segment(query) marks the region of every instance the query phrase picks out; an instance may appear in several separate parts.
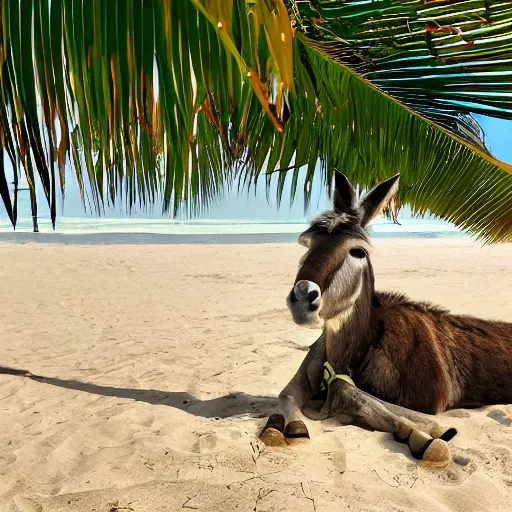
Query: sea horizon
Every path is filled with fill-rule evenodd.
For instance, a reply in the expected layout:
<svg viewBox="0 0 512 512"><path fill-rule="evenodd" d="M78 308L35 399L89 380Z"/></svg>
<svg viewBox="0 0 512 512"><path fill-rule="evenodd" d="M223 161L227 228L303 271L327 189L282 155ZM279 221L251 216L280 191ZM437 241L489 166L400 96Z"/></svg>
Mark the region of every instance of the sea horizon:
<svg viewBox="0 0 512 512"><path fill-rule="evenodd" d="M0 221L0 241L25 242L35 241L71 243L80 239L86 243L163 243L253 243L278 242L294 242L299 234L308 227L308 218L279 220L257 219L189 219L185 220L150 218L58 217L55 230L53 230L50 219L44 218L38 219L39 233L32 234L32 218L19 218L14 231L9 220L2 217ZM438 219L412 218L399 219L399 225L384 217L378 217L369 228L370 235L374 238L413 238L470 237L451 224Z"/></svg>
<svg viewBox="0 0 512 512"><path fill-rule="evenodd" d="M47 240L57 242L62 234L71 244L75 235L102 235L101 239L106 240L105 235L147 235L188 236L189 243L214 243L221 237L229 243L251 243L250 240L295 241L297 235L306 229L310 221L322 211L331 208L331 201L320 181L316 182L308 211L304 211L302 194L292 203L288 196L280 207L275 200L277 193L273 188L267 197L264 184L259 184L252 194L240 193L231 188L225 197L216 202L198 216L190 218L183 213L175 219L162 211L162 205L159 201L145 209L135 207L132 213L122 202L114 206L105 206L102 216L95 214L90 209L86 211L82 205L75 184L69 179L70 188L65 201L58 197L56 226L53 230L47 204L41 202L38 211L38 232L48 236L36 238L40 241ZM381 215L373 221L369 229L371 236L376 238L389 237L469 237L453 224L428 214L415 218L409 206L404 206L399 213L398 224ZM32 234L33 228L29 192L18 195L18 216L15 231L5 211L0 208L0 241L37 240L33 237L19 236ZM126 240L126 236L120 236L116 240ZM147 236L136 240L151 240Z"/></svg>

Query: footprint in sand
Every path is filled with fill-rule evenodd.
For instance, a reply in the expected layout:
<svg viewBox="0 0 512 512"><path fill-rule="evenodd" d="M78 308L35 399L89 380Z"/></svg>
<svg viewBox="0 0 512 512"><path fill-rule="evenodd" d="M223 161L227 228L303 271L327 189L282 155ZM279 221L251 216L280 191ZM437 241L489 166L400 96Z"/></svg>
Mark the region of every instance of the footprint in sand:
<svg viewBox="0 0 512 512"><path fill-rule="evenodd" d="M303 461L305 473L312 479L327 480L341 475L346 472L347 466L346 450L343 443L336 434L336 430L316 428L310 431L312 440L298 448L292 448L292 451L296 450L300 450L301 454L300 456Z"/></svg>
<svg viewBox="0 0 512 512"><path fill-rule="evenodd" d="M512 425L512 420L503 410L499 409L494 409L490 411L489 411L487 415L490 418L503 425L508 427Z"/></svg>
<svg viewBox="0 0 512 512"><path fill-rule="evenodd" d="M208 453L215 449L217 445L217 436L213 433L204 433L206 434L197 433L197 439L191 449L192 453Z"/></svg>
<svg viewBox="0 0 512 512"><path fill-rule="evenodd" d="M435 470L431 469L421 469L421 477L423 481L428 481L450 485L460 485L470 477L477 470L477 465L472 460L472 459L462 454L453 453L452 450L453 458L452 462L447 467L442 469L436 468Z"/></svg>
<svg viewBox="0 0 512 512"><path fill-rule="evenodd" d="M491 453L484 450L478 450L467 448L463 451L462 450L452 449L453 457L453 462L444 470L439 471L435 479L444 483L457 485L462 483L474 473L479 468L488 470L497 468L505 474L510 466L511 468L512 454L506 447L495 447Z"/></svg>

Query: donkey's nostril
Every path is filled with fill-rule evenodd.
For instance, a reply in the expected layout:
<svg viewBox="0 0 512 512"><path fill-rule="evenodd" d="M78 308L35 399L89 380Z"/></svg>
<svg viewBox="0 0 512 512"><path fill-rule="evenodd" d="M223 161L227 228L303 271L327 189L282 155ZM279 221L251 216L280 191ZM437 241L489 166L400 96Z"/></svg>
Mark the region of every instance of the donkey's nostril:
<svg viewBox="0 0 512 512"><path fill-rule="evenodd" d="M318 298L319 294L317 290L312 290L314 291L309 292L307 297L310 303L314 301Z"/></svg>
<svg viewBox="0 0 512 512"><path fill-rule="evenodd" d="M319 308L320 304L318 302L317 304L311 303L308 308L310 312L311 311L315 311Z"/></svg>
<svg viewBox="0 0 512 512"><path fill-rule="evenodd" d="M305 280L301 280L296 282L294 288L294 294L297 301L302 301L311 303L319 300L321 293L319 286L315 283L311 281Z"/></svg>
<svg viewBox="0 0 512 512"><path fill-rule="evenodd" d="M299 293L306 293L309 287L309 282L305 280L300 280L302 281L297 282L295 286L295 287Z"/></svg>
<svg viewBox="0 0 512 512"><path fill-rule="evenodd" d="M289 295L289 299L291 303L296 303L298 300L295 293L294 289L292 289Z"/></svg>

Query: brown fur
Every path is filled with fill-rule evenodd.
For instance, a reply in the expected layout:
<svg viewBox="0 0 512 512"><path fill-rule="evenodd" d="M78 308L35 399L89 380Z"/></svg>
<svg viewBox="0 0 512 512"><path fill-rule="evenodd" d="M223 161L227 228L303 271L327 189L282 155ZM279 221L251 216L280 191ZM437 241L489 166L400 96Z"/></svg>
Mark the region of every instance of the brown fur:
<svg viewBox="0 0 512 512"><path fill-rule="evenodd" d="M337 283L343 290L352 290L359 280L363 280L363 289L348 319L337 333L326 330L327 357L338 372L351 373L358 387L388 402L419 411L434 414L459 405L479 405L512 402L512 323L485 320L467 316L453 315L444 309L424 302L414 302L399 293L375 293L372 264L367 254L366 268L351 282ZM327 234L323 225L314 223L309 232L310 249L300 269L296 280L309 280L319 284L323 295L327 296L338 271L342 266L349 247L362 242L360 233L356 227L343 223ZM343 298L338 301L331 294L323 307L325 321L338 312L338 304L343 304Z"/></svg>
<svg viewBox="0 0 512 512"><path fill-rule="evenodd" d="M369 322L374 328L369 350L370 356L368 364L356 378L356 384L365 390L387 401L422 412L433 413L441 412L451 407L467 403L476 404L511 403L512 399L512 323L489 321L467 316L453 315L444 310L425 303L412 302L402 295L385 293L376 293ZM390 365L396 372L389 372Z"/></svg>

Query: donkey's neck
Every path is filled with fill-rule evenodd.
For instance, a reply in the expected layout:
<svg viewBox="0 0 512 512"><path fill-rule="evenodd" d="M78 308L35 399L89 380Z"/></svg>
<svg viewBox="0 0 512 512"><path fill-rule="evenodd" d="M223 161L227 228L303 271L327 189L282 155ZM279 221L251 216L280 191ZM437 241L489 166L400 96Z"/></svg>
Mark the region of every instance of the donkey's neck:
<svg viewBox="0 0 512 512"><path fill-rule="evenodd" d="M326 320L324 328L326 335L326 343L327 359L337 373L346 373L351 375L359 367L370 348L373 337L372 306L373 289L363 291L355 303L343 310L333 318Z"/></svg>

